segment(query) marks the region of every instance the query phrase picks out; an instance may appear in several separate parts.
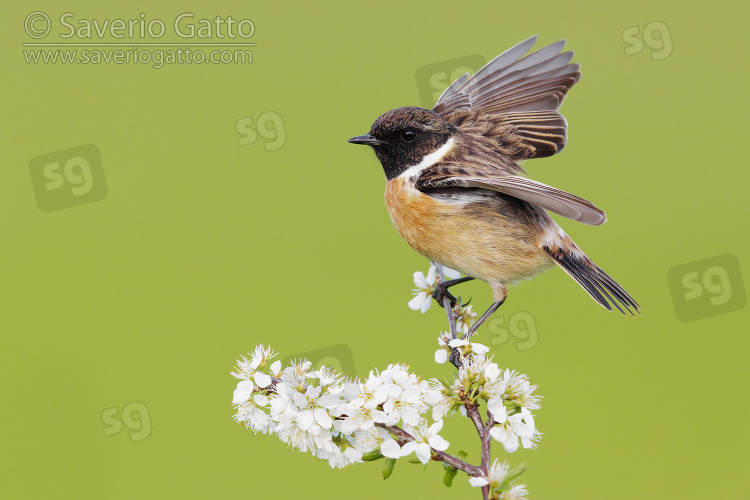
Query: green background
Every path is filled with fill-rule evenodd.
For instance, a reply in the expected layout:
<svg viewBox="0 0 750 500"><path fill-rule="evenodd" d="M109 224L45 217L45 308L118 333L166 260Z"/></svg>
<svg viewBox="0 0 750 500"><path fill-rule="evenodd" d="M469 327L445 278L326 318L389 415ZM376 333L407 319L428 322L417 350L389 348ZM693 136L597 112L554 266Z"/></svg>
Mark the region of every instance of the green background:
<svg viewBox="0 0 750 500"><path fill-rule="evenodd" d="M427 262L398 237L383 206L383 173L372 153L345 140L366 131L377 116L394 107L420 104L414 73L422 66L475 53L489 58L536 32L544 45L565 37L585 75L561 108L571 125L565 154L527 163L530 177L586 197L607 211L609 222L600 228L560 221L577 243L643 305L643 318L623 317L600 308L558 268L514 288L498 317L529 311L538 332L537 346L520 352L512 340L493 349L500 364L528 373L545 398L536 423L544 435L538 450L516 452L509 461L532 466L523 477L534 499L741 498L748 490L748 308L684 323L677 319L666 272L674 266L729 253L736 255L748 278L747 187L747 5L743 4L635 1L619 4L582 2L486 2L482 4L380 2L218 2L212 8L198 2L111 3L67 1L7 4L2 17L2 173L0 178L3 412L0 496L7 498L172 498L357 497L479 498L462 475L450 491L441 484L441 467L399 464L390 480L383 483L377 462L334 471L324 462L286 448L276 439L247 432L232 421L233 361L259 343L270 343L282 356L344 344L350 347L359 375L400 360L426 378L450 373L432 361L437 335L447 325L442 311L435 306L424 316L407 308L414 270L427 271ZM43 10L54 20L68 10L78 19L160 18L168 25L179 13L252 19L256 26L252 65L105 65L25 64L22 52L24 18L33 10ZM28 167L31 158L87 144L100 148L108 189L106 199L45 214L38 209ZM236 121L269 111L281 115L288 140L280 150L266 151L261 141L239 147ZM670 58L653 61L648 50L626 57L623 30L662 20L674 45ZM107 438L101 412L135 401L146 405L153 432L145 439L131 442L128 429ZM476 459L476 439L468 422L455 417L444 428L453 452L466 447ZM459 288L481 311L491 302L489 287L476 281ZM479 340L492 343L484 327Z"/></svg>

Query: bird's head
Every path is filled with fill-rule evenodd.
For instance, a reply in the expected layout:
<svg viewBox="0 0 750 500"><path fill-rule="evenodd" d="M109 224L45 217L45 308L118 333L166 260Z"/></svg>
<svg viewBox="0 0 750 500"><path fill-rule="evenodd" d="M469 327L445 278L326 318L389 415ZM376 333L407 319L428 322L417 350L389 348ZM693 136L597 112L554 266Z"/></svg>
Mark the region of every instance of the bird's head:
<svg viewBox="0 0 750 500"><path fill-rule="evenodd" d="M388 180L395 178L405 171L410 167L420 164L428 155L436 153L457 133L457 129L436 112L417 107L402 107L387 112L379 117L373 124L368 134L351 138L348 142L356 144L364 144L372 147L381 163Z"/></svg>

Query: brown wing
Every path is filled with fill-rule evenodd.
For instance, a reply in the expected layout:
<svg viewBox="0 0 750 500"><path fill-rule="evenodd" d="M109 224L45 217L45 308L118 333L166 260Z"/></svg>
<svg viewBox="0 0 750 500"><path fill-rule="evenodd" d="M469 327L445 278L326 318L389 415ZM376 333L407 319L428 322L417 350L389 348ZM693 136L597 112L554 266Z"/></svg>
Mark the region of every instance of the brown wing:
<svg viewBox="0 0 750 500"><path fill-rule="evenodd" d="M481 171L472 166L460 164L441 164L423 170L416 182L417 189L427 193L447 188L461 187L486 189L506 194L539 206L545 209L571 219L590 225L600 225L606 222L606 214L589 201L569 193L524 177L513 175L497 175L487 176Z"/></svg>
<svg viewBox="0 0 750 500"><path fill-rule="evenodd" d="M514 46L498 56L470 77L466 73L449 86L437 101L434 110L450 120L466 111L477 112L514 125L521 139L534 148L534 153L526 158L550 156L562 151L567 139L567 121L558 111L569 89L580 79L580 64L569 64L574 52L561 52L566 41L561 40L524 57L539 37L534 36Z"/></svg>

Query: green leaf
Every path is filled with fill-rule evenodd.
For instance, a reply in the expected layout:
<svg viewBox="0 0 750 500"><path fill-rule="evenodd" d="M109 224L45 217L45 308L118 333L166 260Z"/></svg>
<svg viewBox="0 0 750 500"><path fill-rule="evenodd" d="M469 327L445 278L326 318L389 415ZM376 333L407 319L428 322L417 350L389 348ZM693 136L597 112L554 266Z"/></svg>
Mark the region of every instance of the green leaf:
<svg viewBox="0 0 750 500"><path fill-rule="evenodd" d="M384 479L388 479L391 475L395 466L396 462L396 459L392 458L387 458L385 461L384 466L382 471L383 477Z"/></svg>
<svg viewBox="0 0 750 500"><path fill-rule="evenodd" d="M375 450L370 452L363 454L362 460L365 461L375 461L380 459L384 457L383 456L378 450Z"/></svg>
<svg viewBox="0 0 750 500"><path fill-rule="evenodd" d="M505 482L512 480L519 476L524 472L530 468L524 463L522 463L517 466L509 471L504 481Z"/></svg>
<svg viewBox="0 0 750 500"><path fill-rule="evenodd" d="M415 464L421 464L422 462L417 458L411 458L407 461L410 463Z"/></svg>
<svg viewBox="0 0 750 500"><path fill-rule="evenodd" d="M505 491L510 489L511 485L510 483L516 478L518 477L529 468L525 463L522 463L517 466L509 471L504 480L499 486L495 488L495 491L500 492Z"/></svg>
<svg viewBox="0 0 750 500"><path fill-rule="evenodd" d="M446 471L446 472L443 479L443 483L444 483L446 487L451 487L454 479L457 473L457 469L453 468L451 468L451 470Z"/></svg>
<svg viewBox="0 0 750 500"><path fill-rule="evenodd" d="M455 457L463 461L465 460L465 459L468 455L468 453L462 450L460 450Z"/></svg>

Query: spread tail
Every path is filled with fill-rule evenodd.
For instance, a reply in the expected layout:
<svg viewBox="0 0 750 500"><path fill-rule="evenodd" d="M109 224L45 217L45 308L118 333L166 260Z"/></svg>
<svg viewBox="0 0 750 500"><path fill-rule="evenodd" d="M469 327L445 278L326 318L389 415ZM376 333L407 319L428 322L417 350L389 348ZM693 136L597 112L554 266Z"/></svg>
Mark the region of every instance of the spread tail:
<svg viewBox="0 0 750 500"><path fill-rule="evenodd" d="M632 315L634 314L631 308L640 313L640 306L626 291L579 249L571 239L565 235L546 242L542 245L542 249L566 272L573 278L588 292L591 297L608 310L612 311L612 303L622 314L626 311Z"/></svg>

